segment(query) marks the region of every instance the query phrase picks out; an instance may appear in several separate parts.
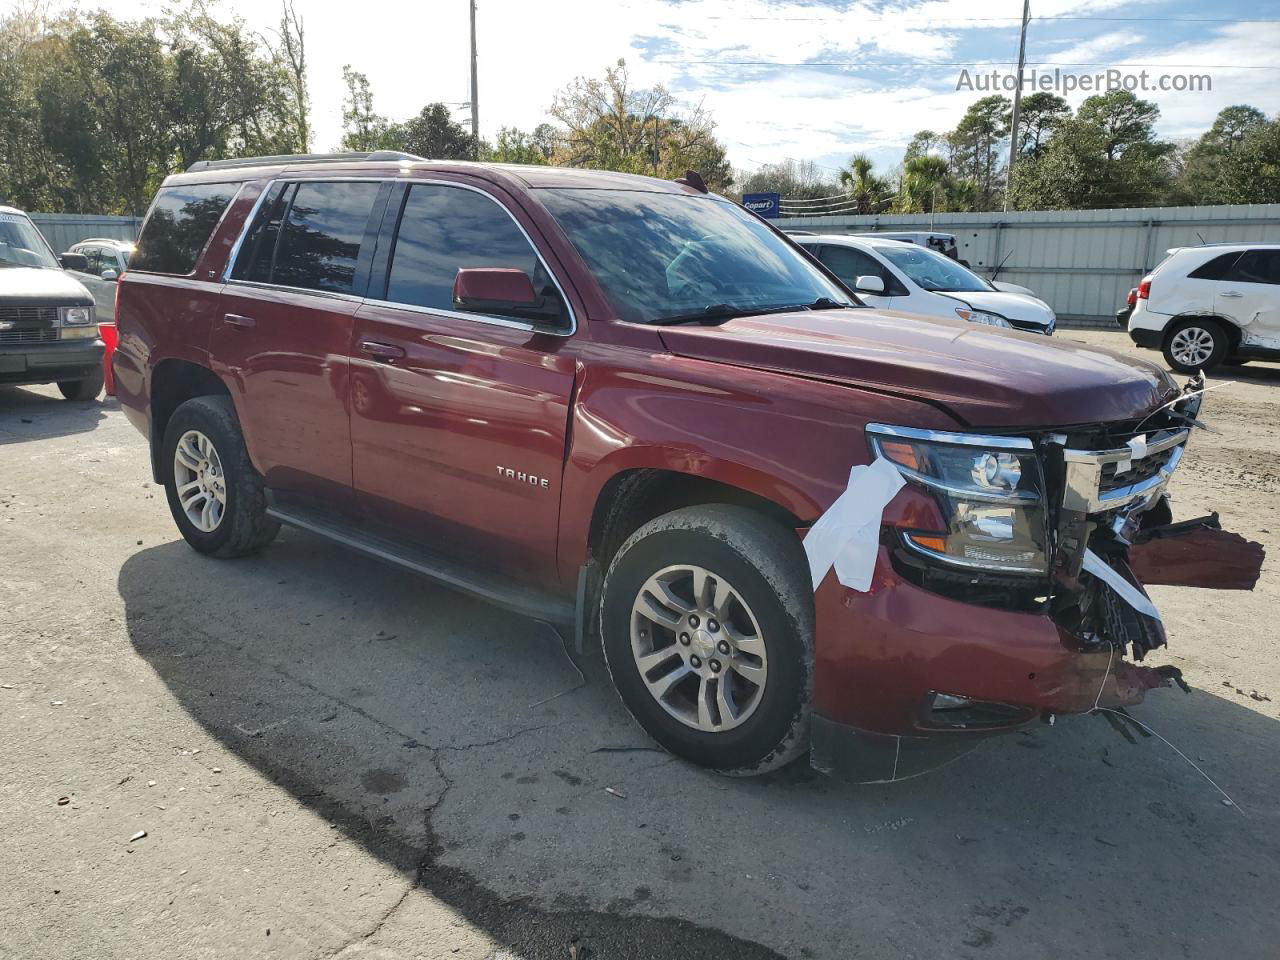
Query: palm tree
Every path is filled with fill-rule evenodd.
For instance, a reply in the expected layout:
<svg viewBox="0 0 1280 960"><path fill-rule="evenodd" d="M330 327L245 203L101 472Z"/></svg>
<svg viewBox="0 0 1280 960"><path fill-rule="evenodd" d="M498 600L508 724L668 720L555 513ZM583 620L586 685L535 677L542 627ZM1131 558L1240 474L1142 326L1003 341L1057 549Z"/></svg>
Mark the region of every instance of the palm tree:
<svg viewBox="0 0 1280 960"><path fill-rule="evenodd" d="M856 205L856 213L860 215L870 214L876 212L876 207L888 191L888 184L884 179L874 174L874 164L866 154L858 153L850 158L848 169L841 170L839 176L842 187Z"/></svg>
<svg viewBox="0 0 1280 960"><path fill-rule="evenodd" d="M943 201L948 185L948 164L944 158L931 155L919 155L906 160L904 164L900 191L895 206L897 212L906 213L932 212Z"/></svg>

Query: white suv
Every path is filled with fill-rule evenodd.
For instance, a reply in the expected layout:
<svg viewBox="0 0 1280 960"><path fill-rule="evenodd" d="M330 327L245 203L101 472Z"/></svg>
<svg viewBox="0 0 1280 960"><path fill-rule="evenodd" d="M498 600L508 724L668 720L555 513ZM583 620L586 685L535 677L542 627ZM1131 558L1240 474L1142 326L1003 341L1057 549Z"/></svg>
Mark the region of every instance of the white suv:
<svg viewBox="0 0 1280 960"><path fill-rule="evenodd" d="M1231 243L1169 249L1167 257L1141 281L1127 330L1138 346L1162 350L1167 363L1175 370L1184 373L1211 369L1221 363L1237 364L1252 359L1280 359L1280 243Z"/></svg>
<svg viewBox="0 0 1280 960"><path fill-rule="evenodd" d="M1057 318L1048 304L1032 295L1003 291L956 261L925 247L900 240L846 235L792 235L791 239L805 248L871 307L912 314L947 318L1047 335L1053 334Z"/></svg>

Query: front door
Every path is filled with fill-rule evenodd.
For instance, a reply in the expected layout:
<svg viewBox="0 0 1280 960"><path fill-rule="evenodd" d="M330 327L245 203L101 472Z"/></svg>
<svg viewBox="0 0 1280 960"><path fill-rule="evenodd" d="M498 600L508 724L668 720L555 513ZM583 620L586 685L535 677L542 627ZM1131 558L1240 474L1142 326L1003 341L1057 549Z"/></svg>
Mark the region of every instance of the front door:
<svg viewBox="0 0 1280 960"><path fill-rule="evenodd" d="M575 367L571 319L566 305L559 328L509 317L465 313L454 310L453 283L459 268L515 267L528 273L538 291L563 301L563 296L515 216L492 196L461 184L414 183L388 207L386 238L396 230L391 206L402 210L385 274L385 290L372 281L369 299L356 316L351 362L354 483L360 506L372 519L421 541L425 547L516 576L553 585L561 480Z"/></svg>
<svg viewBox="0 0 1280 960"><path fill-rule="evenodd" d="M1234 263L1218 283L1214 301L1214 312L1234 321L1244 333L1245 345L1280 350L1280 249L1263 249L1246 250Z"/></svg>
<svg viewBox="0 0 1280 960"><path fill-rule="evenodd" d="M858 298L870 306L885 309L892 307L901 285L884 265L862 250L847 246L825 243L820 249L819 258L845 285L857 293ZM857 289L857 280L859 276L879 277L884 284L884 291L880 294Z"/></svg>
<svg viewBox="0 0 1280 960"><path fill-rule="evenodd" d="M365 235L381 184L375 181L275 183L245 239L222 296L221 310L212 330L210 351L216 368L231 385L248 453L270 488L307 496L334 507L349 508L353 499L349 413L349 352L354 318L368 274Z"/></svg>

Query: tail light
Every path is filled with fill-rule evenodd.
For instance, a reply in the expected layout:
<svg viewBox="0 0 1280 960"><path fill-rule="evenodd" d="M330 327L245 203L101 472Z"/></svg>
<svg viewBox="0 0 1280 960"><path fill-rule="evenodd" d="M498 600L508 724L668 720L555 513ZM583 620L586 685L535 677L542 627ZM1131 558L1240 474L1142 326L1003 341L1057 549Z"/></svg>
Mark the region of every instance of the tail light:
<svg viewBox="0 0 1280 960"><path fill-rule="evenodd" d="M1137 288L1131 288L1127 295L1126 304L1127 306L1132 307L1135 305L1138 293Z"/></svg>
<svg viewBox="0 0 1280 960"><path fill-rule="evenodd" d="M1151 287L1151 278L1144 278L1140 283L1137 289L1137 299L1145 300L1149 299Z"/></svg>

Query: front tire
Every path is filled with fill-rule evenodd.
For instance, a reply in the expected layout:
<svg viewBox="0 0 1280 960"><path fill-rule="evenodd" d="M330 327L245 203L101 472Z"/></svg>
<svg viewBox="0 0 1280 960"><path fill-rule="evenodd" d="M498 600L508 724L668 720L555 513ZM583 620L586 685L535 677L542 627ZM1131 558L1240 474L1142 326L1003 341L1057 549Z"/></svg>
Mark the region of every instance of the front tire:
<svg viewBox="0 0 1280 960"><path fill-rule="evenodd" d="M812 590L800 541L792 532L760 514L742 507L715 504L681 509L656 518L635 531L613 557L602 589L601 628L606 664L623 704L646 732L669 752L693 762L732 775L756 775L780 768L798 757L807 745L812 682L814 621Z"/></svg>
<svg viewBox="0 0 1280 960"><path fill-rule="evenodd" d="M1219 365L1226 357L1230 346L1226 330L1217 322L1210 319L1193 318L1180 321L1172 326L1164 341L1163 354L1170 367L1180 373L1194 373L1201 370L1209 371Z"/></svg>
<svg viewBox="0 0 1280 960"><path fill-rule="evenodd" d="M197 551L226 558L256 554L274 539L281 524L267 516L264 488L249 459L230 397L204 396L185 401L173 412L165 431L162 462L165 466L165 488L170 510L183 537Z"/></svg>
<svg viewBox="0 0 1280 960"><path fill-rule="evenodd" d="M68 400L87 401L95 399L103 389L104 383L104 376L100 369L95 373L81 380L57 381L57 386L63 397Z"/></svg>

